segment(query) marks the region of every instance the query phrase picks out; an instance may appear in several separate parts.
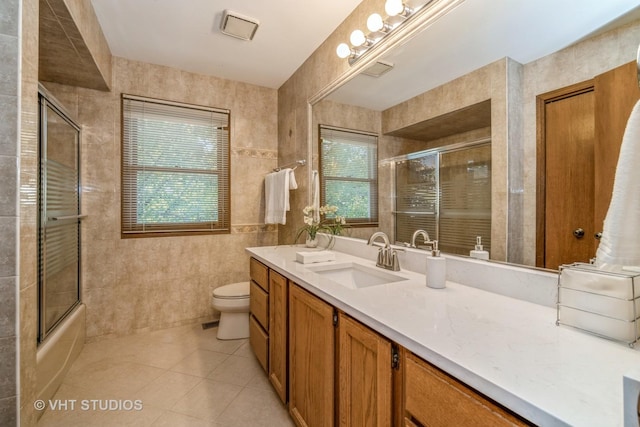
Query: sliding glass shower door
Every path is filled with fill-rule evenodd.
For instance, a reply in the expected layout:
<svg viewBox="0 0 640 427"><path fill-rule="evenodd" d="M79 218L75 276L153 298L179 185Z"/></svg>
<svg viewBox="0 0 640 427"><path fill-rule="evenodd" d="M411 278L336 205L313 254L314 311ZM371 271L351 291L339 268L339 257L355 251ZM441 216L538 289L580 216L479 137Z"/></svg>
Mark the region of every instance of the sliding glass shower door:
<svg viewBox="0 0 640 427"><path fill-rule="evenodd" d="M82 217L80 209L79 156L80 129L58 103L41 87L39 96L40 106L39 136L40 140L39 243L39 342L43 341L46 337L80 301L80 221Z"/></svg>

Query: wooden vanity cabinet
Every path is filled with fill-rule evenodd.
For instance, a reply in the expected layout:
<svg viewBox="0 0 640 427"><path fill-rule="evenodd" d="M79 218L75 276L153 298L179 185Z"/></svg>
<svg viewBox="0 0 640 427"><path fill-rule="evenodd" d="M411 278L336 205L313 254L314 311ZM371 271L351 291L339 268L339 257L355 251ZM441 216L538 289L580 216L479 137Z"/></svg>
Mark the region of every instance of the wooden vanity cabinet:
<svg viewBox="0 0 640 427"><path fill-rule="evenodd" d="M404 426L447 427L455 425L463 426L465 425L498 427L503 426L524 426L528 424L469 387L435 367L405 350L404 361Z"/></svg>
<svg viewBox="0 0 640 427"><path fill-rule="evenodd" d="M298 427L369 426L447 427L454 425L495 426L524 426L528 423L456 379L387 339L286 278L251 258L251 345L281 400L287 405L291 416ZM265 320L265 309L269 316Z"/></svg>
<svg viewBox="0 0 640 427"><path fill-rule="evenodd" d="M269 274L269 269L265 265L251 257L250 262L250 320L249 324L250 330L250 344L259 362L266 372L268 369L269 329L269 284L268 280Z"/></svg>
<svg viewBox="0 0 640 427"><path fill-rule="evenodd" d="M291 282L289 289L289 411L296 425L302 427L332 427L334 423L334 403L335 353L334 310L332 306L304 290Z"/></svg>
<svg viewBox="0 0 640 427"><path fill-rule="evenodd" d="M287 403L287 383L288 335L288 326L287 322L288 314L288 279L276 272L270 269L269 276L269 323L270 327L269 354L269 361L268 376L270 381L277 393L283 403Z"/></svg>

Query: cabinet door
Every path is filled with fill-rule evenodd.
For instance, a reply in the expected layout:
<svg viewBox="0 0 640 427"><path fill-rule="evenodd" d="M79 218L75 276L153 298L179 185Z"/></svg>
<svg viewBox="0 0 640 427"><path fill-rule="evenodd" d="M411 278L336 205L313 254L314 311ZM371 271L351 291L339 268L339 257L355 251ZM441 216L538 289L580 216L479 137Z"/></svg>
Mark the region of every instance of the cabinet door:
<svg viewBox="0 0 640 427"><path fill-rule="evenodd" d="M297 286L292 284L289 291L289 374L290 384L289 409L292 417L298 426L329 427L334 425L334 349L335 336L333 322L333 307Z"/></svg>
<svg viewBox="0 0 640 427"><path fill-rule="evenodd" d="M339 347L338 368L339 388L338 392L339 402L339 426L373 426L385 427L391 425L392 415L392 386L391 343L377 333L340 312L338 325Z"/></svg>
<svg viewBox="0 0 640 427"><path fill-rule="evenodd" d="M269 276L269 379L283 403L286 403L287 395L287 313L288 309L287 288L287 278L270 269Z"/></svg>
<svg viewBox="0 0 640 427"><path fill-rule="evenodd" d="M405 425L419 425L433 427L466 426L485 426L489 427L508 426L523 426L527 424L465 385L424 361L406 352L405 363L405 414L408 420Z"/></svg>

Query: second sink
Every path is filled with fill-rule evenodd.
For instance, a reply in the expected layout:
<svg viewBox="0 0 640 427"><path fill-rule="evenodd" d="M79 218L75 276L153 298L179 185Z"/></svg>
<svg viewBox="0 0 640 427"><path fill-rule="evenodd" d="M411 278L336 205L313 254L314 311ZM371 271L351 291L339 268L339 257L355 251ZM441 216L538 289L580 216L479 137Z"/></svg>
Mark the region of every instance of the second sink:
<svg viewBox="0 0 640 427"><path fill-rule="evenodd" d="M318 266L307 267L308 270L320 275L336 283L352 289L356 289L374 286L407 280L405 277L384 271L379 268L365 266L357 263L347 262L349 263L342 263Z"/></svg>

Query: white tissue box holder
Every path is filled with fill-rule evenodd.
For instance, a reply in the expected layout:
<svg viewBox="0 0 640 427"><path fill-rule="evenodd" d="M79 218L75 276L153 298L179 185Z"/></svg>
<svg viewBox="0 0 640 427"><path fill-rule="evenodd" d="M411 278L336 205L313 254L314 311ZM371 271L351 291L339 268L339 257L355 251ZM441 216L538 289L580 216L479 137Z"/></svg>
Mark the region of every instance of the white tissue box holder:
<svg viewBox="0 0 640 427"><path fill-rule="evenodd" d="M305 252L296 252L296 261L300 263L305 264L323 262L334 261L336 258L334 253L327 251L309 251Z"/></svg>
<svg viewBox="0 0 640 427"><path fill-rule="evenodd" d="M625 343L631 347L640 339L640 273L634 272L610 272L597 269L594 265L583 263L576 263L561 266L558 282L557 317L556 324L569 326L608 339Z"/></svg>

